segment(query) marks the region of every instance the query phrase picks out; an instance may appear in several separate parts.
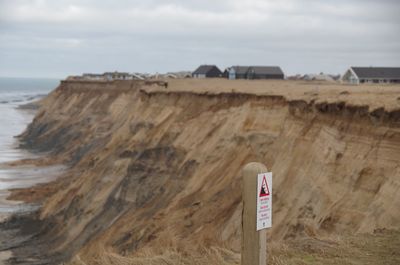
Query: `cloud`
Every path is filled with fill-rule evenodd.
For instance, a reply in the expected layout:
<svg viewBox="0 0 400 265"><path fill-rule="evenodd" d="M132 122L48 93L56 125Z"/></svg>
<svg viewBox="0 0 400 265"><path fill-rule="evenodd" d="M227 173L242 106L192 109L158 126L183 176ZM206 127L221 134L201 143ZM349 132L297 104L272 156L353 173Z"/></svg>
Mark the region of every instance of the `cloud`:
<svg viewBox="0 0 400 265"><path fill-rule="evenodd" d="M84 60L85 69L75 66L77 71L90 71L91 64L94 70L105 70L111 67L118 69L118 61L122 67L145 71L165 71L177 69L190 69L201 63L216 63L223 67L233 64L281 64L289 73L329 71L338 72L350 65L365 63L385 65L394 64L400 60L399 36L400 22L397 13L400 8L400 2L392 0L383 1L361 0L329 0L325 1L309 0L283 0L279 1L265 0L212 0L174 0L170 1L152 0L145 1L71 0L0 0L0 44L1 54L8 60L19 60L17 54L30 53L30 57L37 58L51 55L66 54L69 58L66 62ZM45 61L36 66L46 75L48 71L65 75L74 67L61 64L55 68ZM5 73L26 74L30 73L18 73L18 69L10 69L6 61L0 57L0 75Z"/></svg>
<svg viewBox="0 0 400 265"><path fill-rule="evenodd" d="M26 1L19 1L17 0L11 4L9 3L3 3L8 1L2 1L0 14L2 21L10 22L23 23L29 23L42 22L46 23L53 22L67 22L78 21L86 16L85 11L83 8L77 5L53 6L47 1L40 0Z"/></svg>

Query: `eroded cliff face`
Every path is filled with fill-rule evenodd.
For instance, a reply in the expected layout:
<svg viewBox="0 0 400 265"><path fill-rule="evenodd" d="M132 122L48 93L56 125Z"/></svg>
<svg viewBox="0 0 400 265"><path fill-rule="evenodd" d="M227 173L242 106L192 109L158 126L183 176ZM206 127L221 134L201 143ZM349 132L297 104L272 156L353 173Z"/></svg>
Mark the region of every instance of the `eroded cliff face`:
<svg viewBox="0 0 400 265"><path fill-rule="evenodd" d="M155 84L135 81L123 81L114 83L90 82L64 82L44 100L39 113L21 138L26 147L48 152L52 160L69 164L70 168L64 177L51 185L38 219L42 220L35 242L39 246L46 246L47 261L62 261L71 259L76 264L165 264L234 264L239 262L241 209L241 169L247 162L256 161L264 163L274 174L273 227L270 231L270 238L281 240L297 237L373 231L377 228L400 228L400 112L395 110L388 111L383 108L372 110L365 106L353 106L345 101L328 103L322 101L288 100L282 95L258 95L250 93L207 93L192 91L171 91ZM33 253L20 253L20 261Z"/></svg>

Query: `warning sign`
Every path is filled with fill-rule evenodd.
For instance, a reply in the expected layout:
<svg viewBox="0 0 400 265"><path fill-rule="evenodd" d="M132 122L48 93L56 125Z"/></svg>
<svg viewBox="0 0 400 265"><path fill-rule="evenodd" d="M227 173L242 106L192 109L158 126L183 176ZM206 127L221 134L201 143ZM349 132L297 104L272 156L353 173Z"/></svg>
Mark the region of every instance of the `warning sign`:
<svg viewBox="0 0 400 265"><path fill-rule="evenodd" d="M262 197L270 195L268 185L267 183L265 174L263 174L261 188L260 192L259 197Z"/></svg>
<svg viewBox="0 0 400 265"><path fill-rule="evenodd" d="M272 225L272 172L266 173L258 174L257 197L257 231L267 228L270 228Z"/></svg>

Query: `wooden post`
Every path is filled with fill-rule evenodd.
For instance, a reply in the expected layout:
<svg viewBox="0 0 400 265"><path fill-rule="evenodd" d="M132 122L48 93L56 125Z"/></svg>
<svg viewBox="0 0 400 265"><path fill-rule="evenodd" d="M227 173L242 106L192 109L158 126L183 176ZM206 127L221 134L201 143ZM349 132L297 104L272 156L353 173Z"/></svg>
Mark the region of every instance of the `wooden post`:
<svg viewBox="0 0 400 265"><path fill-rule="evenodd" d="M242 229L241 264L244 265L267 265L267 252L266 233L266 229L256 231L257 191L257 180L258 174L267 172L267 168L263 164L254 162L246 165L243 169L242 176L243 180L242 191L242 200L243 204L242 219Z"/></svg>

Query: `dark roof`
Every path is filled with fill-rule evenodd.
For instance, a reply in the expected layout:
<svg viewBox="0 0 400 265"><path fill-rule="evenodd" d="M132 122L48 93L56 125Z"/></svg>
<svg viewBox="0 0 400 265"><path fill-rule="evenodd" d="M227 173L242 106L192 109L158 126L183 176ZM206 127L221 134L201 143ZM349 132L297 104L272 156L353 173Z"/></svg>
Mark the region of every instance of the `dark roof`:
<svg viewBox="0 0 400 265"><path fill-rule="evenodd" d="M246 74L250 71L257 75L282 75L284 74L281 69L280 67L276 66L231 66L233 67L230 67L234 69L236 74Z"/></svg>
<svg viewBox="0 0 400 265"><path fill-rule="evenodd" d="M254 72L255 74L260 75L283 75L283 73L280 67L276 66L252 66L251 68Z"/></svg>
<svg viewBox="0 0 400 265"><path fill-rule="evenodd" d="M351 67L358 77L359 78L377 78L396 79L400 79L400 67Z"/></svg>
<svg viewBox="0 0 400 265"><path fill-rule="evenodd" d="M214 68L214 67L218 69L219 68L214 65L202 65L198 67L193 73L194 74L206 74Z"/></svg>
<svg viewBox="0 0 400 265"><path fill-rule="evenodd" d="M236 74L246 74L248 71L250 67L248 66L231 66L233 67L230 67L234 69Z"/></svg>

